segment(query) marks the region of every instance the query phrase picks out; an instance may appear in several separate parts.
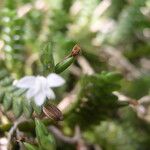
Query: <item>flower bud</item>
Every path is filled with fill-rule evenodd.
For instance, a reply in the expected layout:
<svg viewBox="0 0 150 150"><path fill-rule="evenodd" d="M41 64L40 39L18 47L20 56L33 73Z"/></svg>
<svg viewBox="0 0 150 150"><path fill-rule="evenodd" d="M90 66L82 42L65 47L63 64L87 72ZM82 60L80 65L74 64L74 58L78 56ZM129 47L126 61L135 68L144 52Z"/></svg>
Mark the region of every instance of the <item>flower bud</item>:
<svg viewBox="0 0 150 150"><path fill-rule="evenodd" d="M51 104L50 105L44 106L43 109L43 113L49 118L51 118L56 121L60 121L63 120L63 116L60 110L55 106Z"/></svg>
<svg viewBox="0 0 150 150"><path fill-rule="evenodd" d="M68 57L64 60L63 61L58 63L57 65L56 63L55 70L56 73L61 73L62 72L70 66L74 61L76 56L78 56L81 50L81 48L77 45L75 45L72 50Z"/></svg>

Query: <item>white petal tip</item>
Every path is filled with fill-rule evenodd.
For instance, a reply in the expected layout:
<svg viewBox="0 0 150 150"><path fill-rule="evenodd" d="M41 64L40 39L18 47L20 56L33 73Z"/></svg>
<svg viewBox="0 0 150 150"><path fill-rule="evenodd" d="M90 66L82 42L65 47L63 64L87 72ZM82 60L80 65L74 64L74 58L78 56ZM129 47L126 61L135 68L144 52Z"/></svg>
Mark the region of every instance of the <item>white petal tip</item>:
<svg viewBox="0 0 150 150"><path fill-rule="evenodd" d="M35 102L36 105L38 106L42 106L43 104L44 103L39 103Z"/></svg>
<svg viewBox="0 0 150 150"><path fill-rule="evenodd" d="M38 93L35 97L34 95L34 100L36 104L36 105L41 106L44 102L46 99L46 95L41 92L42 93Z"/></svg>
<svg viewBox="0 0 150 150"><path fill-rule="evenodd" d="M15 80L13 84L14 85L19 88L29 88L33 86L34 85L35 77L33 76L26 76L24 77L19 80Z"/></svg>
<svg viewBox="0 0 150 150"><path fill-rule="evenodd" d="M54 73L52 73L48 75L47 80L49 87L57 87L62 86L65 82L65 80L60 76Z"/></svg>

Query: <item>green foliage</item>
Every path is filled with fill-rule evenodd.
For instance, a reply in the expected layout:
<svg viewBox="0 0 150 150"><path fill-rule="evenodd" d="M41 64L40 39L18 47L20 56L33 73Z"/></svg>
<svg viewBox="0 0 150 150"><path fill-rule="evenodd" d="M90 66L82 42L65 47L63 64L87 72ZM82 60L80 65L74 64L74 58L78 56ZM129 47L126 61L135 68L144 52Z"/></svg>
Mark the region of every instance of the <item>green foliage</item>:
<svg viewBox="0 0 150 150"><path fill-rule="evenodd" d="M35 121L36 127L35 129L36 131L37 138L39 143L40 149L45 150L55 150L55 142L54 138L52 134L48 133L47 129L44 124L40 121L36 119Z"/></svg>
<svg viewBox="0 0 150 150"><path fill-rule="evenodd" d="M83 76L79 84L80 88L79 88L76 101L72 104L71 108L68 108L66 119L68 120L69 126L73 126L77 124L79 124L81 128L86 129L91 126L95 124L97 124L102 120L115 116L117 109L121 106L118 101L116 96L112 94L112 92L119 89L120 87L118 83L118 82L121 78L120 74L116 73L112 73L102 72L101 74L97 74L90 76Z"/></svg>
<svg viewBox="0 0 150 150"><path fill-rule="evenodd" d="M149 94L150 86L150 77L149 75L145 75L147 76L143 76L142 78L139 78L133 81L126 83L126 87L128 87L128 91L127 88L123 88L123 91L126 93L130 96L134 98L137 98L138 99L144 96L144 95L148 95ZM142 90L141 88L142 86Z"/></svg>
<svg viewBox="0 0 150 150"><path fill-rule="evenodd" d="M38 147L36 146L25 142L24 145L26 149L27 150L54 150L56 149L55 140L52 134L49 133L46 127L40 120L36 119L35 120L35 127L36 135L38 142Z"/></svg>
<svg viewBox="0 0 150 150"><path fill-rule="evenodd" d="M15 116L18 117L23 113L25 113L25 116L30 117L31 117L33 110L34 109L37 114L36 107L37 109L36 105L35 107L32 108L31 104L28 102L24 96L24 90L20 90L15 87L12 84L13 80L8 74L10 73L4 69L0 71L1 76L0 77L0 102L2 103L5 110L6 111L12 109L14 113Z"/></svg>
<svg viewBox="0 0 150 150"><path fill-rule="evenodd" d="M31 105L28 101L24 100L23 101L23 109L24 115L28 118L32 115L33 109Z"/></svg>
<svg viewBox="0 0 150 150"><path fill-rule="evenodd" d="M27 100L24 93L25 93L25 90L20 90L13 86L13 80L14 80L5 69L1 70L0 71L0 90L1 88L0 95L0 102L3 103L3 108L4 106L5 111L12 109L15 116L18 117L22 115L22 113L24 113L26 117L31 117L33 112L33 111L38 115L40 115L42 112L42 107L35 104L33 100L31 102ZM44 75L48 75L48 73L53 72L60 73L70 66L73 62L75 59L75 57L74 56L70 56L63 61L55 65L54 64L53 53L51 44L47 44L43 51L42 52L41 56L41 60L43 67L43 71Z"/></svg>
<svg viewBox="0 0 150 150"><path fill-rule="evenodd" d="M109 8L104 15L112 17L115 19L117 19L119 14L120 14L120 12L123 8L126 3L126 0L121 0L123 1L117 0L112 0L112 3Z"/></svg>
<svg viewBox="0 0 150 150"><path fill-rule="evenodd" d="M114 43L116 44L121 43L126 39L128 38L126 37L130 37L132 38L134 34L135 29L137 28L137 25L139 21L138 17L136 20L134 20L132 19L136 16L140 17L142 15L139 10L139 8L135 7L135 8L130 6L123 11L121 16L120 17L119 24L117 28L112 35L111 39L110 37L110 42L114 44ZM130 40L129 38L128 40ZM129 22L131 23L128 23Z"/></svg>
<svg viewBox="0 0 150 150"><path fill-rule="evenodd" d="M8 9L4 9L1 15L1 19L0 24L2 27L1 39L4 40L5 44L4 49L3 49L5 53L6 61L6 66L7 66L9 70L13 71L18 74L21 75L24 73L22 72L17 71L19 70L23 67L24 67L25 58L24 55L25 55L24 40L23 33L24 35L24 19L17 17L17 14L15 10ZM15 65L15 69L14 67Z"/></svg>
<svg viewBox="0 0 150 150"><path fill-rule="evenodd" d="M90 132L85 133L85 137L87 138L91 141L97 143L99 143L103 149L116 150L121 150L119 149L126 150L130 150L137 149L140 147L140 143L139 145L136 143L143 141L143 138L139 139L136 139L136 136L139 136L139 132L138 134L132 127L124 127L120 125L116 122L111 121L105 122L104 120L101 124L94 129L89 131ZM132 144L130 144L130 141L132 141ZM123 135L125 136L120 136Z"/></svg>
<svg viewBox="0 0 150 150"><path fill-rule="evenodd" d="M48 75L49 72L53 72L54 70L54 66L55 68L54 64L53 51L53 47L52 43L50 43L47 45L46 46L42 52L41 57L41 61L43 65L44 71L45 73L43 74Z"/></svg>
<svg viewBox="0 0 150 150"><path fill-rule="evenodd" d="M150 48L149 39L149 31L150 27L149 18L149 11L150 5L149 0L89 0L44 0L40 1L32 0L2 0L0 3L0 101L1 105L0 110L1 114L0 127L1 136L12 127L14 122L21 116L26 118L29 123L20 123L18 129L22 131L25 138L24 146L28 150L53 150L57 149L70 150L79 149L81 143L76 144L69 143L65 143L62 138L54 139L53 134L48 132L48 126L52 123L64 136L68 136L67 138L71 139L68 135L73 136L74 131L74 127L79 126L81 131L81 137L87 149L92 149L96 145L105 150L148 150L150 141L149 114L149 103L140 105L140 109L136 106L130 107L129 102L125 101L119 101L117 96L112 92L121 90L122 94L132 99L138 100L143 97L148 97L150 92L149 67ZM61 122L52 122L49 118L44 126L42 122L44 118L42 107L37 106L31 98L31 103L26 99L25 90L21 90L13 86L13 81L27 75L40 75L47 76L50 72L61 73L66 81L65 88L59 89L54 89L56 93L56 101L52 102L61 108L65 119ZM75 44L79 44L82 48L82 52L85 62L80 61L80 59L74 57L69 53ZM84 70L91 67L94 72L92 75L84 74ZM139 72L138 76L129 78L130 74L134 74L134 70ZM14 134L11 140L17 138L18 130ZM115 49L120 54L112 53L110 49ZM33 116L41 118L34 123ZM22 148L21 143L15 145ZM58 103L63 104L63 110ZM12 112L16 117L12 118ZM120 81L124 76L124 81ZM54 112L49 110L49 114ZM25 131L20 129L25 127ZM45 106L50 103L44 103ZM73 64L72 68L68 69Z"/></svg>

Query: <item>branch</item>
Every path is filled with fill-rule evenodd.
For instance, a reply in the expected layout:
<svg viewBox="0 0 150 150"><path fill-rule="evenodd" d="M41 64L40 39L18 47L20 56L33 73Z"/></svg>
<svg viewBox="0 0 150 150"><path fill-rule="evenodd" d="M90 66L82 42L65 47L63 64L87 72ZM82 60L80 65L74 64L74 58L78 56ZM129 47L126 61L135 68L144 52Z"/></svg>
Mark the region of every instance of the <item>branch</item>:
<svg viewBox="0 0 150 150"><path fill-rule="evenodd" d="M90 75L94 74L94 70L93 69L89 63L83 56L79 56L77 59L78 62L82 69L83 73L83 74L87 74Z"/></svg>
<svg viewBox="0 0 150 150"><path fill-rule="evenodd" d="M75 127L75 135L72 137L65 136L59 129L54 126L50 126L48 129L53 133L56 138L66 143L72 144L76 144L81 138L80 130L78 126Z"/></svg>
<svg viewBox="0 0 150 150"><path fill-rule="evenodd" d="M12 145L11 145L13 137L15 133L17 128L18 128L18 126L20 123L25 121L25 118L21 117L15 121L14 125L13 125L8 133L8 146L7 144L8 149L12 150L10 149L12 149Z"/></svg>

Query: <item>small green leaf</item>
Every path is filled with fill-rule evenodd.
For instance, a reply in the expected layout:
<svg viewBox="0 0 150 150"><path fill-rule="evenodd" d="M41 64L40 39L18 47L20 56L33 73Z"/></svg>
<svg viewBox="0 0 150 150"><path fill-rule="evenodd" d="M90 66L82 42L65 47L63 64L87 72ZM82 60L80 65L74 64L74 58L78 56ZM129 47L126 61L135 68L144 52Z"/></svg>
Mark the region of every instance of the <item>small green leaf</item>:
<svg viewBox="0 0 150 150"><path fill-rule="evenodd" d="M30 117L31 116L33 111L32 106L31 107L30 101L29 101L25 99L23 101L23 111L26 117Z"/></svg>
<svg viewBox="0 0 150 150"><path fill-rule="evenodd" d="M4 78L1 82L0 80L0 85L3 86L7 86L11 84L12 84L13 80L13 78L9 77Z"/></svg>
<svg viewBox="0 0 150 150"><path fill-rule="evenodd" d="M13 101L12 95L7 95L9 94L5 95L4 99L3 100L3 104L4 108L6 111L10 109Z"/></svg>
<svg viewBox="0 0 150 150"><path fill-rule="evenodd" d="M18 117L21 115L23 108L22 99L20 98L14 98L13 101L13 111L15 116Z"/></svg>
<svg viewBox="0 0 150 150"><path fill-rule="evenodd" d="M36 130L36 134L38 137L42 137L44 135L48 135L48 132L45 126L40 120L36 119L35 118Z"/></svg>
<svg viewBox="0 0 150 150"><path fill-rule="evenodd" d="M44 74L47 75L49 72L53 72L54 70L55 64L54 66L53 52L53 48L52 43L50 43L46 45L42 52L41 57L41 61L43 65L44 70Z"/></svg>
<svg viewBox="0 0 150 150"><path fill-rule="evenodd" d="M42 113L42 109L41 106L37 106L34 101L33 99L31 102L31 104L33 108L33 109L37 115L40 115Z"/></svg>
<svg viewBox="0 0 150 150"><path fill-rule="evenodd" d="M48 134L48 131L44 124L39 120L35 119L36 129L36 133L38 140L40 144L41 149L46 150L54 150L56 149L55 145L55 141L53 135L52 136L49 132Z"/></svg>
<svg viewBox="0 0 150 150"><path fill-rule="evenodd" d="M116 72L109 72L111 73L107 73L106 76L107 80L114 81L112 82L117 81L118 81L122 79L122 75L120 73Z"/></svg>

